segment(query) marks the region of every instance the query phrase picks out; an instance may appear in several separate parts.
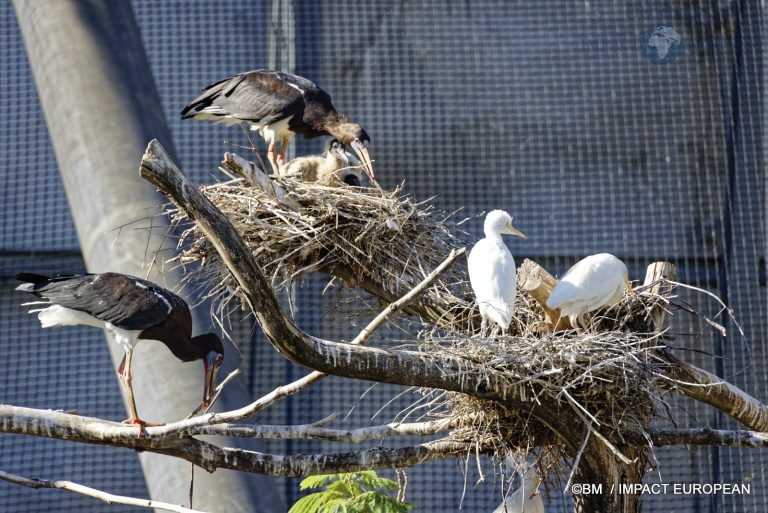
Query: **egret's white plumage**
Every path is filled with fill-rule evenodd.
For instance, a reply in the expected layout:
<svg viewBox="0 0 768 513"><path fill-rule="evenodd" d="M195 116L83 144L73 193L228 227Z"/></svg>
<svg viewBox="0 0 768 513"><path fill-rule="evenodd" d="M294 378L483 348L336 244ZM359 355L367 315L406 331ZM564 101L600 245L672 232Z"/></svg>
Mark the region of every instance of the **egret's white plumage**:
<svg viewBox="0 0 768 513"><path fill-rule="evenodd" d="M519 466L520 471L518 473L521 477L519 486L513 491L504 496L504 501L492 513L545 513L543 501L539 489L541 483L541 479L533 468L526 463ZM515 468L514 465L508 465L508 468Z"/></svg>
<svg viewBox="0 0 768 513"><path fill-rule="evenodd" d="M562 315L568 317L573 327L579 326L585 327L583 315L604 306L611 306L617 303L622 297L625 290L631 292L631 287L626 266L619 258L607 253L601 253L586 257L575 264L565 273L552 291L546 303L549 308L560 309Z"/></svg>
<svg viewBox="0 0 768 513"><path fill-rule="evenodd" d="M482 317L481 333L485 333L489 321L495 322L505 332L511 321L513 313L517 286L515 262L512 255L502 240L501 234L512 234L525 238L525 235L512 225L512 218L506 211L494 210L487 214L484 224L485 237L476 243L468 256L468 266L470 282Z"/></svg>

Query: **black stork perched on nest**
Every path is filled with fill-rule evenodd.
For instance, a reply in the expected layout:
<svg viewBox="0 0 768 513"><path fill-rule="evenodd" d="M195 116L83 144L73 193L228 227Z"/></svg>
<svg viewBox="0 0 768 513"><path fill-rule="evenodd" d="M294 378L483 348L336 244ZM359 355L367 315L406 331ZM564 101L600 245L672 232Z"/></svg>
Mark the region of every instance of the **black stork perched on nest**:
<svg viewBox="0 0 768 513"><path fill-rule="evenodd" d="M15 289L30 293L44 300L23 304L28 305L49 305L29 312L37 314L43 328L70 325L83 325L106 329L125 350L125 355L119 366L117 373L128 403L129 417L124 423L143 425L151 425L139 419L131 383L131 362L133 349L141 338L163 342L180 361L202 360L204 367L204 383L203 406L207 408L213 392L217 371L223 359L223 346L219 337L212 333L192 337L192 319L187 303L177 295L149 281L122 274L108 272L100 274L64 275L51 277L28 273L17 274L15 279L25 282Z"/></svg>
<svg viewBox="0 0 768 513"><path fill-rule="evenodd" d="M330 96L313 82L303 77L285 72L265 70L256 70L235 75L207 86L198 96L181 111L182 119L191 118L217 121L230 125L248 122L253 130L258 130L269 146L267 154L281 166L285 163L285 154L291 138L297 133L309 139L329 134L345 145L350 145L357 154L372 182L376 180L367 147L371 139L360 125L350 122L334 108ZM275 144L280 141L280 149L275 158Z"/></svg>

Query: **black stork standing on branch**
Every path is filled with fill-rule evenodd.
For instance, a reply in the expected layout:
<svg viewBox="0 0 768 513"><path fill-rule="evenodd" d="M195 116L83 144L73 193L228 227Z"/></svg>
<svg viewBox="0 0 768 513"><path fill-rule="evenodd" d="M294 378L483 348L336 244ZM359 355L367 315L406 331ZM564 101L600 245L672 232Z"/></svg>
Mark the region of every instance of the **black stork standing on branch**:
<svg viewBox="0 0 768 513"><path fill-rule="evenodd" d="M192 319L187 303L177 295L149 281L122 274L108 272L100 274L66 275L51 277L28 273L17 274L15 279L25 282L15 289L30 293L44 300L23 304L28 305L48 305L29 312L37 314L43 328L70 325L83 325L106 329L126 351L117 371L127 401L130 417L123 423L150 425L139 419L131 383L131 362L133 349L141 338L163 342L180 361L202 360L204 367L204 384L203 407L207 407L212 396L217 372L223 358L223 346L219 337L212 333L192 337Z"/></svg>
<svg viewBox="0 0 768 513"><path fill-rule="evenodd" d="M190 118L212 120L230 125L248 122L253 130L257 130L269 145L268 154L280 166L284 165L287 146L295 133L308 138L330 135L345 145L349 145L357 154L371 180L375 183L373 168L367 148L371 138L360 125L350 122L332 106L331 97L314 83L304 77L279 71L256 70L235 75L205 87L199 96L181 111L182 119ZM280 141L280 149L275 158L275 144Z"/></svg>

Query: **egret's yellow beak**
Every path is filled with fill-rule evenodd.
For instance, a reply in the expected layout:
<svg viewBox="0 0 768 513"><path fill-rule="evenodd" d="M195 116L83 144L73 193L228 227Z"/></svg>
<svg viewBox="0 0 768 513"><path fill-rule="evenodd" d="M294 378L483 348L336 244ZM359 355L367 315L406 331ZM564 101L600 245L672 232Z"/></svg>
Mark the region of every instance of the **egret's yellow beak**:
<svg viewBox="0 0 768 513"><path fill-rule="evenodd" d="M510 223L508 223L505 228L507 228L506 229L505 233L515 235L523 238L527 238L525 234L524 234Z"/></svg>

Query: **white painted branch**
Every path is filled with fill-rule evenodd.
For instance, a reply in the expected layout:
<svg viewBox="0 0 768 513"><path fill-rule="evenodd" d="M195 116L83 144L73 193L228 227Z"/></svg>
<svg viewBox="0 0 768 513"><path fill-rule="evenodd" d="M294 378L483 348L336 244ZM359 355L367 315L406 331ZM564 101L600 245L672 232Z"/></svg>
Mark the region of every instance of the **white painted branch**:
<svg viewBox="0 0 768 513"><path fill-rule="evenodd" d="M187 508L182 506L163 502L111 494L106 492L70 481L62 480L53 481L49 480L32 479L1 471L0 472L0 479L16 484L36 489L45 488L59 489L77 493L97 499L110 504L119 504L170 511L178 513L205 513L204 511Z"/></svg>
<svg viewBox="0 0 768 513"><path fill-rule="evenodd" d="M273 439L319 439L338 442L355 443L392 437L407 436L429 436L455 428L467 419L454 417L432 421L409 423L392 423L355 429L334 429L319 427L316 423L307 425L251 425L219 424L199 427L187 430L186 435L222 435L238 437Z"/></svg>

